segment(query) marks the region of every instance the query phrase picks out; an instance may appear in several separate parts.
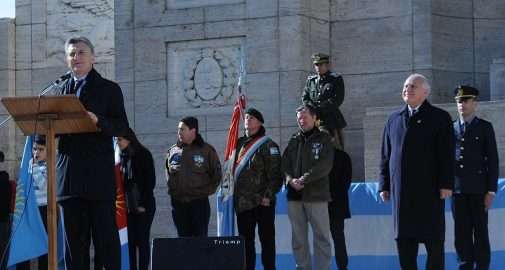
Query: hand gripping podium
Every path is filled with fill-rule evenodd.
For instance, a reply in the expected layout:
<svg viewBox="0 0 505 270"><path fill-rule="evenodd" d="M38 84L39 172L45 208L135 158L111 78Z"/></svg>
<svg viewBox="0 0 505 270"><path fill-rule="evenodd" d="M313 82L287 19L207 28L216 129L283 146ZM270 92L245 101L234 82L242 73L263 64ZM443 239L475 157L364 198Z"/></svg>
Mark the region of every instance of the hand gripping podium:
<svg viewBox="0 0 505 270"><path fill-rule="evenodd" d="M47 163L47 177L48 205L47 209L48 235L48 266L50 270L57 270L57 220L56 197L55 168L55 157L56 151L55 146L55 134L64 134L96 132L97 128L88 115L86 110L77 97L73 95L63 95L61 96L8 97L2 98L1 101L20 129L27 136L35 134L42 134L46 135Z"/></svg>

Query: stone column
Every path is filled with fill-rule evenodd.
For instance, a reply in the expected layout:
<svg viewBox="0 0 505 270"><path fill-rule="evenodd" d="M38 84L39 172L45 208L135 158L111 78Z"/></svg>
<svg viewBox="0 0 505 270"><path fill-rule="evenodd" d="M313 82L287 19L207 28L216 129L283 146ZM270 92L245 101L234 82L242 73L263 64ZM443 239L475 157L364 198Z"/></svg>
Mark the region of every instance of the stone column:
<svg viewBox="0 0 505 270"><path fill-rule="evenodd" d="M14 63L15 57L15 23L14 19L0 19L0 97L13 96L15 89L15 67ZM9 122L6 126L0 127L0 150L4 152L6 163L0 163L0 170L7 170L11 176L13 176L16 159L14 153L15 139L14 132L15 128L13 122ZM0 104L0 123L9 116L4 107Z"/></svg>
<svg viewBox="0 0 505 270"><path fill-rule="evenodd" d="M493 100L505 99L505 57L501 58L495 58L490 66L490 99Z"/></svg>

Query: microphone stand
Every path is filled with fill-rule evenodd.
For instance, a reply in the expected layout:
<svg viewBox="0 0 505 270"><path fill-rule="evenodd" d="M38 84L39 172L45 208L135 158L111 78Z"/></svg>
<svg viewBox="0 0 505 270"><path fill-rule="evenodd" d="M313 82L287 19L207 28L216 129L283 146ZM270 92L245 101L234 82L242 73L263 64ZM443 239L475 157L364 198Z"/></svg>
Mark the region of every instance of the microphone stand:
<svg viewBox="0 0 505 270"><path fill-rule="evenodd" d="M71 77L71 73L67 71L67 73L63 75L59 78L53 82L44 87L40 92L38 96L40 97L45 95L50 91L54 90L61 89L62 85ZM9 122L12 118L12 116L9 116L0 123L0 128L1 128Z"/></svg>

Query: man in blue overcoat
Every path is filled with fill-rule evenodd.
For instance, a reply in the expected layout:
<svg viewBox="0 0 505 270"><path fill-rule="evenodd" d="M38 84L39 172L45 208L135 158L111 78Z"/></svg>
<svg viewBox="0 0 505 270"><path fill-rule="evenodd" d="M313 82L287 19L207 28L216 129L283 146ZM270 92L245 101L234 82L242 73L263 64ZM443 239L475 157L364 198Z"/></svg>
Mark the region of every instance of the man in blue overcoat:
<svg viewBox="0 0 505 270"><path fill-rule="evenodd" d="M401 269L412 270L417 268L416 261L419 243L423 243L427 251L427 258L426 269L433 270L444 270L444 241L445 231L444 200L452 195L454 176L454 141L451 117L447 112L432 105L426 100L430 92L430 86L426 78L420 74L412 74L406 80L403 87L402 98L406 104L402 109L391 114L386 123L383 135L380 170L379 189L381 198L385 201L392 200L395 238L399 255Z"/></svg>

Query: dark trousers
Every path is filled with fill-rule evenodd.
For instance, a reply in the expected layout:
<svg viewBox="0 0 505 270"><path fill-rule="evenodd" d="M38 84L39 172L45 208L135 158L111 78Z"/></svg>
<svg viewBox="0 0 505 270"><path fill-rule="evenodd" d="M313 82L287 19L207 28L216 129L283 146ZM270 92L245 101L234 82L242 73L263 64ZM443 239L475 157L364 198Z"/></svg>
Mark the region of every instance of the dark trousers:
<svg viewBox="0 0 505 270"><path fill-rule="evenodd" d="M150 245L149 243L151 226L152 224L155 212L155 208L150 209L146 209L146 212L140 213L132 213L128 214L128 244L129 248L130 270L148 270L150 259ZM137 250L138 252L138 261L137 258Z"/></svg>
<svg viewBox="0 0 505 270"><path fill-rule="evenodd" d="M90 238L93 234L95 248L95 252L103 262L104 268L108 270L119 270L121 265L120 260L120 245L117 225L116 224L115 201L95 201L78 198L72 198L60 202L63 208L66 234L68 242L66 255L67 269L74 270L89 269L89 254Z"/></svg>
<svg viewBox="0 0 505 270"><path fill-rule="evenodd" d="M8 250L10 238L10 226L11 228L10 220L5 220L7 221L0 221L0 270L5 270L6 268L8 257L9 252Z"/></svg>
<svg viewBox="0 0 505 270"><path fill-rule="evenodd" d="M444 256L444 240L419 241L419 240L408 238L396 238L399 256L400 264L402 270L417 270L417 262L418 248L420 243L424 243L427 253L427 259L425 269L428 270L444 270L445 257Z"/></svg>
<svg viewBox="0 0 505 270"><path fill-rule="evenodd" d="M172 198L172 215L179 237L207 237L208 233L208 226L210 218L210 208L209 199L205 198L193 200L189 202L182 202Z"/></svg>
<svg viewBox="0 0 505 270"><path fill-rule="evenodd" d="M481 194L455 194L452 199L452 211L455 224L455 246L458 258L459 269L462 270L485 270L489 269L491 256L490 245L488 230L488 214L485 208L484 199L485 195Z"/></svg>
<svg viewBox="0 0 505 270"><path fill-rule="evenodd" d="M333 240L335 257L336 264L339 270L347 270L348 262L348 257L346 247L344 229L344 218L337 215L336 206L330 202L328 207L329 211L330 228L331 234Z"/></svg>
<svg viewBox="0 0 505 270"><path fill-rule="evenodd" d="M247 270L254 270L255 268L256 257L255 242L255 233L256 225L258 225L258 232L261 244L261 254L263 269L268 270L275 270L275 258L276 254L275 243L275 206L259 206L257 207L237 214L237 223L239 234L244 237L245 241L246 261Z"/></svg>

